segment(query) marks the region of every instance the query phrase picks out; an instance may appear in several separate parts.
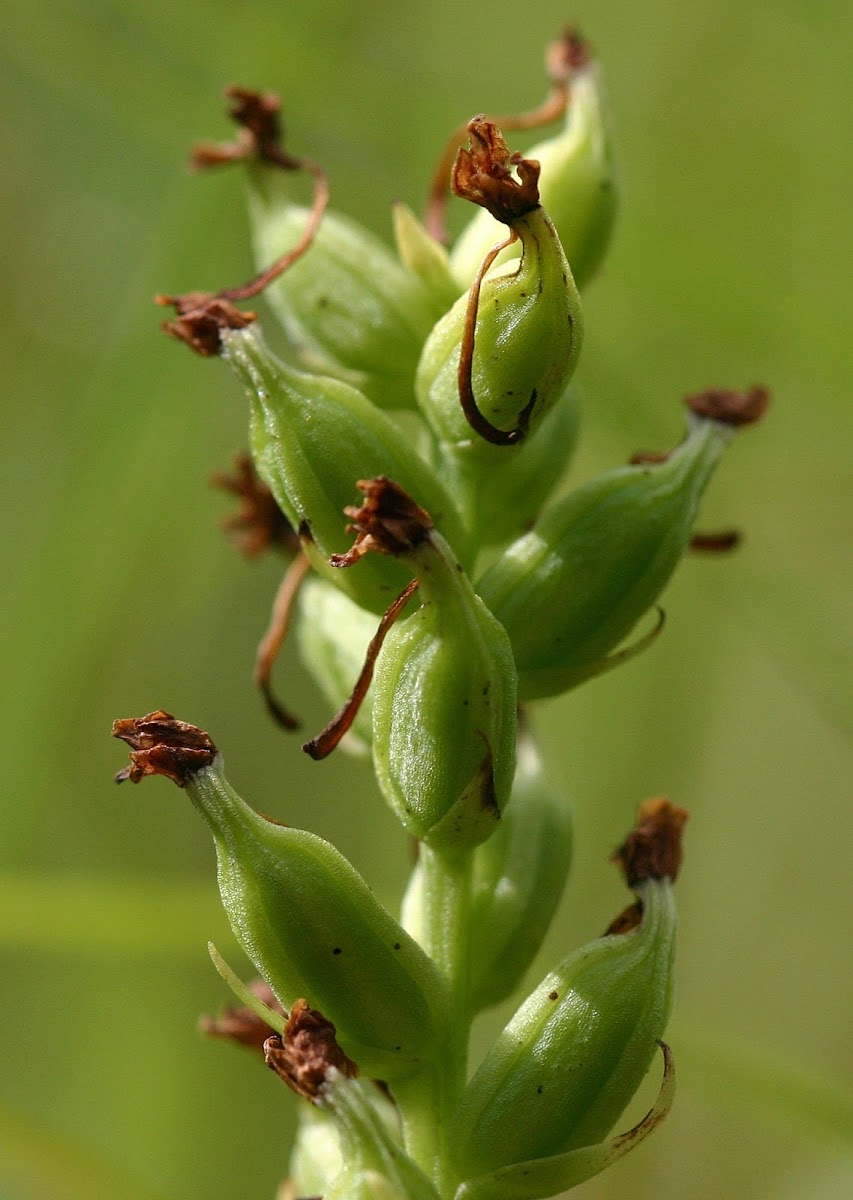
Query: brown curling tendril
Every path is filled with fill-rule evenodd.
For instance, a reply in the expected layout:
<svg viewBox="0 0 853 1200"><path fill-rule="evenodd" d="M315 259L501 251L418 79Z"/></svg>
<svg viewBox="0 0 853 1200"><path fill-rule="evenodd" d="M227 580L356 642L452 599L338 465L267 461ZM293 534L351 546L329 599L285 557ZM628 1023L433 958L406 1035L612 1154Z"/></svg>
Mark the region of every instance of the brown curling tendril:
<svg viewBox="0 0 853 1200"><path fill-rule="evenodd" d="M461 343L457 379L459 398L463 413L470 427L485 440L495 445L513 445L525 436L530 413L535 405L536 393L534 389L528 404L519 416L519 424L515 429L505 430L493 425L480 410L477 404L473 387L473 362L476 334L476 325L480 293L484 276L499 253L517 239L512 231L507 239L495 245L484 258L469 291Z"/></svg>
<svg viewBox="0 0 853 1200"><path fill-rule="evenodd" d="M377 657L387 634L406 606L409 600L418 588L418 579L413 579L387 609L368 647L364 663L352 692L342 708L321 732L303 745L302 749L315 761L321 761L334 750L351 727L363 702L371 683Z"/></svg>
<svg viewBox="0 0 853 1200"><path fill-rule="evenodd" d="M272 670L289 631L299 590L311 567L308 557L302 551L286 569L274 600L269 625L258 646L252 680L261 692L269 713L282 728L289 730L299 729L300 720L288 711L274 695L271 682Z"/></svg>
<svg viewBox="0 0 853 1200"><path fill-rule="evenodd" d="M163 330L203 356L215 356L221 352L221 330L242 328L256 320L256 313L242 313L233 303L254 298L306 253L313 242L328 203L329 195L327 175L323 168L310 160L291 155L283 149L279 97L233 86L226 90L226 96L236 102L228 113L241 127L236 141L218 146L206 143L195 148L191 158L192 164L199 169L241 160L253 156L287 171L305 171L313 177L314 194L308 219L298 242L266 268L241 285L225 288L215 293L195 292L177 295L158 294L154 299L158 305L176 308L177 319L162 323Z"/></svg>
<svg viewBox="0 0 853 1200"><path fill-rule="evenodd" d="M590 48L577 29L567 28L561 37L550 44L546 51L546 68L550 83L550 91L541 105L527 113L490 118L491 122L504 129L516 132L534 129L557 120L565 114L570 96L570 82L572 74L586 65L590 59ZM458 126L448 140L435 169L429 190L425 212L425 227L434 238L445 245L449 241L445 224L451 170L459 147L468 132L468 123Z"/></svg>

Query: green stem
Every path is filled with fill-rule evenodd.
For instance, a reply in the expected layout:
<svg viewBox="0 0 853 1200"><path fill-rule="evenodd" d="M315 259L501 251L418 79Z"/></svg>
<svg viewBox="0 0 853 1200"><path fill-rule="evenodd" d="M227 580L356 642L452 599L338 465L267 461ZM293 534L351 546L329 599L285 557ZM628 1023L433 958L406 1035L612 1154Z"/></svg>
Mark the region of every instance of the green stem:
<svg viewBox="0 0 853 1200"><path fill-rule="evenodd" d="M396 1085L394 1091L402 1116L407 1153L433 1178L441 1197L452 1197L457 1183L447 1158L444 1135L466 1079L468 1047L472 1017L469 986L470 902L472 855L470 851L447 853L422 844L418 866L417 937L446 980L449 993L449 1021L446 1040L423 1070Z"/></svg>

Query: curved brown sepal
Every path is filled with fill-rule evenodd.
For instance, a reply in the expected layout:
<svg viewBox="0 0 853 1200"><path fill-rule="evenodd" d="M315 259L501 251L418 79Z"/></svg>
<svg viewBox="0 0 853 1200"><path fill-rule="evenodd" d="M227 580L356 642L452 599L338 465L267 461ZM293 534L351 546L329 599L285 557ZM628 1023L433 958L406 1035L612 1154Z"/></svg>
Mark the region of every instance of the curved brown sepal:
<svg viewBox="0 0 853 1200"><path fill-rule="evenodd" d="M212 764L218 752L209 735L199 728L178 720L163 710L157 710L142 718L120 719L113 723L112 735L126 742L131 748L131 765L118 772L115 778L118 783L128 780L137 783L147 775L164 775L182 788L199 771Z"/></svg>
<svg viewBox="0 0 853 1200"><path fill-rule="evenodd" d="M665 797L656 797L641 803L635 827L611 858L621 866L628 886L632 888L647 880L676 879L682 859L681 833L688 816L687 811L675 805Z"/></svg>

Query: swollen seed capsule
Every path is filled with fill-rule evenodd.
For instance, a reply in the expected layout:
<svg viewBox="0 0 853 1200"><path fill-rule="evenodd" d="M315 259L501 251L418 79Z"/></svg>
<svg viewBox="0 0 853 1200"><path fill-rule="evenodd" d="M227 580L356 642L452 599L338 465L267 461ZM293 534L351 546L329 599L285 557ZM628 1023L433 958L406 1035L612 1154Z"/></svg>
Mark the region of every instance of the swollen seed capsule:
<svg viewBox="0 0 853 1200"><path fill-rule="evenodd" d="M588 47L576 36L572 43L574 52L570 73L570 98L563 131L531 148L524 156L540 162L540 198L556 229L577 287L582 290L597 270L605 254L613 228L617 202L611 147L599 64L590 58ZM501 236L500 224L483 210L474 217L456 241L449 260L460 287L468 287L484 254ZM505 262L517 255L516 247L509 247L498 261Z"/></svg>
<svg viewBox="0 0 853 1200"><path fill-rule="evenodd" d="M508 631L518 667L520 697L530 699L557 694L608 668L608 657L660 595L687 547L700 498L732 434L732 421L698 414L694 396L686 439L664 460L614 470L578 488L543 514L532 530L510 546L478 583L478 592ZM747 403L767 403L763 388L746 394L724 393Z"/></svg>
<svg viewBox="0 0 853 1200"><path fill-rule="evenodd" d="M555 789L547 777L532 738L520 738L517 765L510 804L496 833L474 852L471 892L471 928L477 931L471 947L470 982L474 1010L498 1004L514 992L539 949L552 920L567 877L572 853L573 832L571 812L567 797Z"/></svg>
<svg viewBox="0 0 853 1200"><path fill-rule="evenodd" d="M376 404L394 409L413 406L412 379L425 337L448 304L414 273L406 268L380 240L355 222L335 212L326 211L309 252L275 280L264 293L304 362L353 383ZM250 165L250 212L256 261L261 268L299 241L309 219L309 210L293 202L288 192L286 176L277 168L259 161Z"/></svg>
<svg viewBox="0 0 853 1200"><path fill-rule="evenodd" d="M448 538L464 552L458 516L444 489L395 424L351 386L339 380L302 373L278 360L267 348L256 326L240 330L226 330L221 333L222 355L244 384L251 403L251 441L256 467L293 527L302 534L305 550L318 572L349 593L357 603L381 613L410 578L404 569L391 559L373 559L358 573L333 571L328 565L329 556L346 548L347 539L339 513L352 495L354 481L366 475L388 472L429 503Z"/></svg>
<svg viewBox="0 0 853 1200"><path fill-rule="evenodd" d="M582 336L582 321L579 297L567 262L551 220L539 203L536 162L511 156L496 127L479 118L469 124L473 151L461 151L454 172L454 191L486 207L522 241L521 261L500 272L478 277L469 294L460 298L429 334L418 366L416 388L418 402L437 438L458 453L476 457L491 450L490 442L505 448L532 432L564 391L577 362ZM522 182L517 182L510 171L516 165Z"/></svg>
<svg viewBox="0 0 853 1200"><path fill-rule="evenodd" d="M449 1124L451 1155L462 1178L475 1178L504 1166L557 1154L601 1141L615 1124L644 1077L666 1025L671 999L675 922L670 873L658 878L660 858L642 879L625 870L641 905L627 911L640 923L626 932L611 932L568 957L529 996L496 1041L466 1089ZM644 806L634 837L646 837L652 827L652 838L677 841L686 813L659 799ZM670 861L677 855L670 846L670 859L662 868L675 873ZM616 927L631 923L624 917Z"/></svg>
<svg viewBox="0 0 853 1200"><path fill-rule="evenodd" d="M216 847L220 895L236 938L283 1005L289 1008L297 997L310 996L336 1026L342 1046L364 1071L390 1080L411 1071L430 1054L441 1034L445 998L443 985L431 961L380 904L352 866L333 846L311 833L272 822L252 811L227 783L215 746L204 732L174 720L168 713L158 712L141 719L115 722L114 734L132 745L131 764L117 778L137 781L147 774L166 774L184 789L211 829Z"/></svg>
<svg viewBox="0 0 853 1200"><path fill-rule="evenodd" d="M403 490L385 478L359 483L367 498L362 508L346 510L359 534L354 548L340 565L351 565L370 550L397 557L418 580L418 609L391 626L374 665L373 754L377 779L387 801L407 831L437 847L471 846L487 838L494 831L509 797L514 770L517 725L515 668L507 635L476 594L448 544L434 528L430 518Z"/></svg>

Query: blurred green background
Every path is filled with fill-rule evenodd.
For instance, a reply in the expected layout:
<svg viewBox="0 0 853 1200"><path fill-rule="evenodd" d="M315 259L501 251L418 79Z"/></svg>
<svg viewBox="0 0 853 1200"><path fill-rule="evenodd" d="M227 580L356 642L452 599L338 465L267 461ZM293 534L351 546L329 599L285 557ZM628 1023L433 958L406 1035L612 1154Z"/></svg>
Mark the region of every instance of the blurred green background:
<svg viewBox="0 0 853 1200"><path fill-rule="evenodd" d="M850 732L849 510L851 497L850 82L853 30L845 0L598 0L452 3L81 0L4 0L0 57L4 323L2 660L0 890L0 1197L4 1200L214 1200L272 1196L284 1167L294 1104L288 1092L251 1057L197 1037L195 1019L227 1000L204 950L210 936L240 965L216 900L209 836L180 794L162 780L118 792L111 781L126 752L109 738L110 721L162 706L209 729L228 757L231 780L263 811L332 838L393 907L408 869L407 845L373 793L367 768L340 755L318 766L268 723L249 681L252 657L278 577L274 562L244 565L216 526L228 505L206 482L245 441L245 403L218 363L200 361L158 333L152 293L231 284L249 273L239 174L192 178L183 165L193 139L228 136L220 88L233 80L282 92L292 147L330 166L334 203L387 234L390 199L420 203L437 148L458 121L477 112L527 108L542 96L541 49L568 19L579 22L604 59L619 147L623 209L607 269L587 293L586 426L574 480L623 461L632 450L669 444L680 434L679 395L710 385L771 384L776 405L765 426L740 438L709 493L703 527L742 526L746 543L732 559L689 559L667 595L667 635L636 663L539 710L549 761L576 800L577 869L540 965L599 932L624 902L609 856L642 797L664 791L693 812L682 881L679 998L671 1036L681 1077L676 1111L655 1139L579 1194L594 1200L653 1195L659 1200L829 1200L853 1194ZM317 728L327 714L287 654L288 697Z"/></svg>

